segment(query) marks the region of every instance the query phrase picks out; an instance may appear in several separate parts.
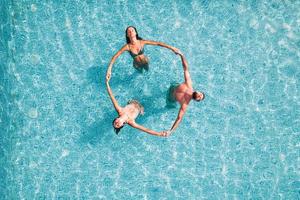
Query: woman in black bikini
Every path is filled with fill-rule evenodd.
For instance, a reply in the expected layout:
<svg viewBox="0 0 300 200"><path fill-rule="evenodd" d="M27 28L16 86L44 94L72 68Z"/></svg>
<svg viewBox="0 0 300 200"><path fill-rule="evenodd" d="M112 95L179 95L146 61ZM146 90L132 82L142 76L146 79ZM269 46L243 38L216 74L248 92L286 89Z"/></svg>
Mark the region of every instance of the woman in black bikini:
<svg viewBox="0 0 300 200"><path fill-rule="evenodd" d="M176 48L163 43L154 41L144 40L140 37L139 36L137 31L135 27L131 26L128 26L125 32L126 36L126 40L127 44L124 45L112 58L109 65L108 69L108 73L110 76L112 66L116 59L125 51L129 51L129 52L133 59L133 66L140 72L142 72L144 68L147 71L149 68L149 60L144 54L144 46L147 45L154 45L163 47L167 48L171 50L176 54L178 54L179 52L180 51Z"/></svg>

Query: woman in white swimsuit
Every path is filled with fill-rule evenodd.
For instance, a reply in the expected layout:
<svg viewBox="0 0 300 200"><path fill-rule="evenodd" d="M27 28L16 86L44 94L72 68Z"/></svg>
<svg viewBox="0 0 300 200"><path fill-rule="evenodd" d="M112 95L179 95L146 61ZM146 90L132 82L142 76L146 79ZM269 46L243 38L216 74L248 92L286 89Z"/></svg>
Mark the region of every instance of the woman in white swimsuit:
<svg viewBox="0 0 300 200"><path fill-rule="evenodd" d="M141 130L149 134L165 137L169 136L170 132L171 131L167 131L157 132L152 130L144 127L136 123L135 120L139 115L144 113L144 109L143 107L138 101L134 100L129 101L127 105L124 107L120 107L112 93L112 91L108 83L109 79L107 79L106 82L107 89L113 104L119 116L118 117L114 119L113 124L116 134L118 134L121 129L122 128L123 128L125 124L127 124L133 127Z"/></svg>

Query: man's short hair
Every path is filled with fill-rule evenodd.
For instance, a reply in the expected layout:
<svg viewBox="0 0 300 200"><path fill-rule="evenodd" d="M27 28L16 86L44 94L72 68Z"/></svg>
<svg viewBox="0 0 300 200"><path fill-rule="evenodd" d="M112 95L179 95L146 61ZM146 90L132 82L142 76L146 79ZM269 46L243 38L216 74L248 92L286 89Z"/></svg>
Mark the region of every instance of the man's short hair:
<svg viewBox="0 0 300 200"><path fill-rule="evenodd" d="M205 96L206 95L202 92L199 92L195 91L194 93L193 91L192 98L197 101L201 101L204 100ZM201 93L202 95L202 99L198 100L196 99L197 97L197 93Z"/></svg>

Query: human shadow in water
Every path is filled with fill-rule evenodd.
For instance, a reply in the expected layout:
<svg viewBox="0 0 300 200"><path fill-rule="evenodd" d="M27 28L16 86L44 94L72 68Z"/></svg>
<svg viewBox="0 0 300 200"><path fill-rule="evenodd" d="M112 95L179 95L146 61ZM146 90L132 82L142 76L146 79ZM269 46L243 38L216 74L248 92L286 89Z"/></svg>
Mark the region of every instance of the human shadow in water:
<svg viewBox="0 0 300 200"><path fill-rule="evenodd" d="M98 121L97 121L90 126L88 127L83 131L82 130L82 134L80 138L80 143L88 143L92 145L94 145L98 143L106 143L110 141L112 130L112 120L116 117L116 113L114 110L110 110L112 111L105 112L103 116L106 117Z"/></svg>

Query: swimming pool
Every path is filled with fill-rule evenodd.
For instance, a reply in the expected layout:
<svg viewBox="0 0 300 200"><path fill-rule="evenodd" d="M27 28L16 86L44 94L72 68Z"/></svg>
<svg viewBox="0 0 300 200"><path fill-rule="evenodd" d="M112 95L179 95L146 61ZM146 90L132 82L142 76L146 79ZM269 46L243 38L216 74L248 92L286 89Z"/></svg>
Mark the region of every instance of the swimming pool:
<svg viewBox="0 0 300 200"><path fill-rule="evenodd" d="M127 0L109 1L46 1L7 1L1 2L1 41L0 96L1 100L0 137L0 191L1 199L300 199L300 148L300 83L300 1L215 1L131 1ZM129 127L124 128L117 137L110 125L116 114L104 86L104 82L107 65L113 55L125 42L125 30L128 25L136 26L142 38L165 42L182 50L188 61L192 78L195 86L206 93L205 102L191 103L182 123L170 138L159 138L142 133ZM170 127L177 114L177 109L165 109L165 95L170 82L183 81L183 71L179 57L168 50L146 45L145 50L150 59L150 72L142 74L135 72L129 54L123 54L114 66L110 85L120 104L124 105L129 99L136 98L145 106L145 114L136 121L159 132Z"/></svg>

